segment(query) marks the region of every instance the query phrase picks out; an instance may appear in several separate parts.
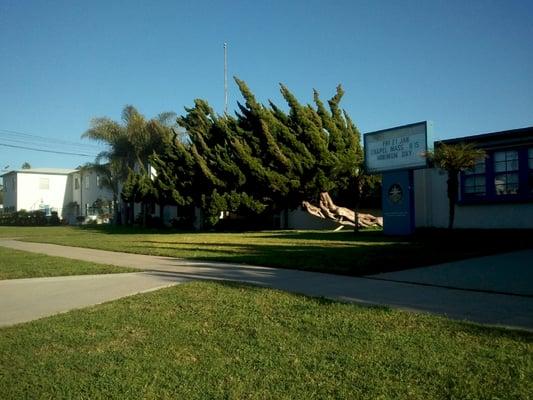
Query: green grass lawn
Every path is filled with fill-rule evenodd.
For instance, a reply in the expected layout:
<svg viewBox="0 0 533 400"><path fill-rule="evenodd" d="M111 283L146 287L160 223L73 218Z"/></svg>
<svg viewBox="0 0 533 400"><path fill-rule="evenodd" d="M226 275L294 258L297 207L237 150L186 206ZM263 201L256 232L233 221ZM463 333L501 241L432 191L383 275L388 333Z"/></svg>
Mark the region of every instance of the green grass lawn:
<svg viewBox="0 0 533 400"><path fill-rule="evenodd" d="M381 231L364 231L358 234L351 232L311 231L283 231L232 233L177 233L170 231L146 231L124 227L99 226L95 227L43 227L39 228L9 227L0 227L0 237L17 237L24 240L126 252L240 263L328 272L351 275L358 275L409 268L524 248L533 246L533 236L531 232L495 231L425 231L411 238L385 237Z"/></svg>
<svg viewBox="0 0 533 400"><path fill-rule="evenodd" d="M141 295L0 330L0 399L40 398L129 399L325 399L528 399L533 391L533 334L478 326L438 317L373 307L365 307L288 294L272 290L234 284L196 282Z"/></svg>
<svg viewBox="0 0 533 400"><path fill-rule="evenodd" d="M53 257L5 248L0 246L0 280L9 279L44 277L75 275L98 274L117 273L137 271L133 269L118 267L110 265L103 265L57 257Z"/></svg>

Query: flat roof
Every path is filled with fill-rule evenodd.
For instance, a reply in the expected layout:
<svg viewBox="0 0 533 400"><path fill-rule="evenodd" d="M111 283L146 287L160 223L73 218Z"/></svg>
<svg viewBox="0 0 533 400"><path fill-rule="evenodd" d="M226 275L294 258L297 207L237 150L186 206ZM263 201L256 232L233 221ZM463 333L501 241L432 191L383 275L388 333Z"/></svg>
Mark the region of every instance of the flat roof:
<svg viewBox="0 0 533 400"><path fill-rule="evenodd" d="M29 168L31 169L26 169L12 170L5 173L0 176L5 176L9 174L16 173L38 174L57 175L67 175L72 173L78 171L77 169L72 169L52 168Z"/></svg>
<svg viewBox="0 0 533 400"><path fill-rule="evenodd" d="M463 142L470 143L474 143L482 147L492 147L505 146L529 144L533 144L533 126L522 128L502 131L486 133L450 139L438 141L435 143L454 144Z"/></svg>

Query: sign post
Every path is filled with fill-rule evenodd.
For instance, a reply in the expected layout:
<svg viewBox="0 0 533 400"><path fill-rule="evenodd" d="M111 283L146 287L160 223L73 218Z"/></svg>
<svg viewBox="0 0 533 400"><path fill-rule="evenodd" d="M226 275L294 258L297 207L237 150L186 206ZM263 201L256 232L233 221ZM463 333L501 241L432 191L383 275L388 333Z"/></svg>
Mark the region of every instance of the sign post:
<svg viewBox="0 0 533 400"><path fill-rule="evenodd" d="M414 233L415 227L414 189L413 170L427 167L427 160L425 154L428 150L428 135L431 136L432 130L432 124L426 121L364 134L365 166L368 173L383 173L382 188L382 201L384 228L384 233L390 235L409 235Z"/></svg>

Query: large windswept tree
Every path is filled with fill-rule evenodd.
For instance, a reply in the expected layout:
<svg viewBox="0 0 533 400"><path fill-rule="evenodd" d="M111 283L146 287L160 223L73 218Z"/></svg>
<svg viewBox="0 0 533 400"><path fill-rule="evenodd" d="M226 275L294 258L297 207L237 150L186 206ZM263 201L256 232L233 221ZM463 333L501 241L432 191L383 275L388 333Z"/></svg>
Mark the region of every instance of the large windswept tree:
<svg viewBox="0 0 533 400"><path fill-rule="evenodd" d="M361 170L362 155L359 132L346 113L338 107L344 91L339 86L335 95L328 103L329 109L320 101L318 93L314 93L315 106L300 104L295 97L285 86L281 85L281 92L288 105L288 113L271 102L266 106L259 103L243 81L235 79L244 99L235 116L215 114L205 100L196 100L194 107L186 109L186 114L178 119L178 124L186 130L189 140L186 144L174 139L162 152L154 157L154 163L157 167L159 184L170 192L179 204L193 204L200 207L212 225L216 222L221 211L230 211L242 214L260 214L266 210L272 213L296 207L304 200L317 200L322 192L351 187Z"/></svg>

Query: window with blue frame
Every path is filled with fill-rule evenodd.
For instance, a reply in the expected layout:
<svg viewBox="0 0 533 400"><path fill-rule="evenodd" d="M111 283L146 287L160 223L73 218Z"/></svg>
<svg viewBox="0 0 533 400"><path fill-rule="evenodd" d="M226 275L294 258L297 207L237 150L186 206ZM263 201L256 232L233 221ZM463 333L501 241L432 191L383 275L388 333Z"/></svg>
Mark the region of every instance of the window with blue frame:
<svg viewBox="0 0 533 400"><path fill-rule="evenodd" d="M499 196L504 195L517 194L519 187L519 159L517 150L512 150L508 151L497 151L493 153L494 171L494 182L495 194Z"/></svg>
<svg viewBox="0 0 533 400"><path fill-rule="evenodd" d="M477 162L474 168L463 172L461 176L461 202L467 203L472 202L528 201L533 201L533 147L529 148L519 148L491 151L487 151L487 157Z"/></svg>
<svg viewBox="0 0 533 400"><path fill-rule="evenodd" d="M530 195L533 194L533 148L529 148L528 151L528 190Z"/></svg>
<svg viewBox="0 0 533 400"><path fill-rule="evenodd" d="M463 181L463 192L466 196L471 197L478 197L486 195L486 175L485 158L477 161L475 166L471 169L464 172Z"/></svg>

